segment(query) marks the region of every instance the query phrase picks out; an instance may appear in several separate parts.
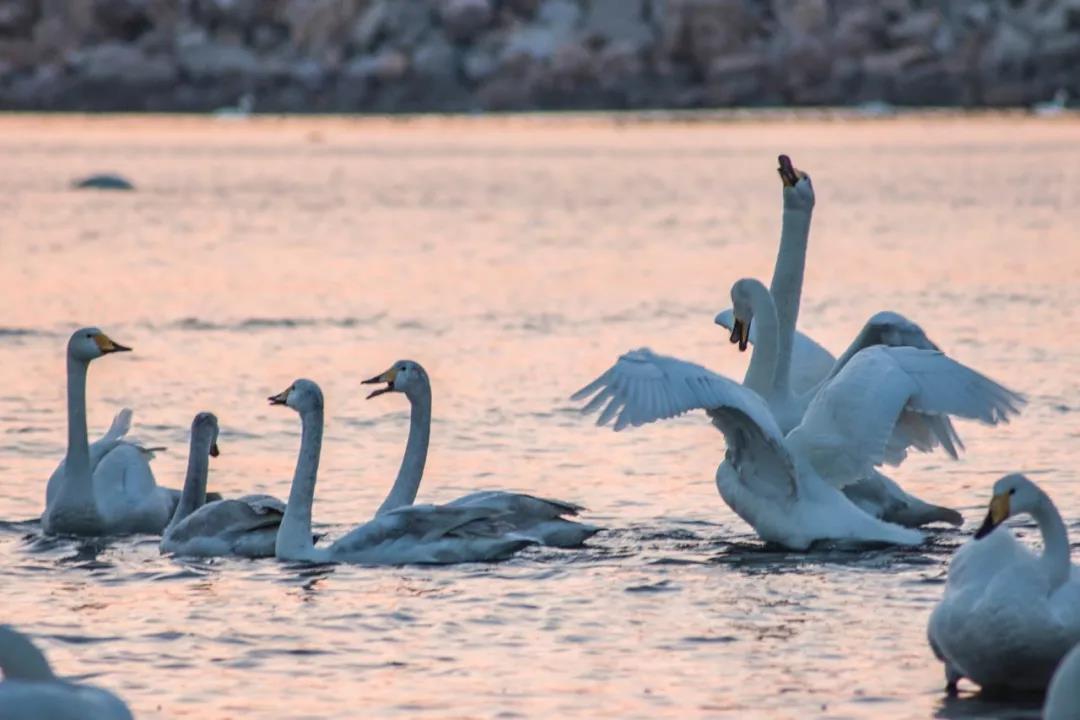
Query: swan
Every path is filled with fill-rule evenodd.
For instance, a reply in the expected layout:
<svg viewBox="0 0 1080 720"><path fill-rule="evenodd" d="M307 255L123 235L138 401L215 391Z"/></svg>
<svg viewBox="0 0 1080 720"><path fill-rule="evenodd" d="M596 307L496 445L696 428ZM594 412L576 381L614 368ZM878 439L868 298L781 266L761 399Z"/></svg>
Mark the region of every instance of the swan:
<svg viewBox="0 0 1080 720"><path fill-rule="evenodd" d="M217 500L207 503L207 485L209 458L220 455L217 441L219 430L217 417L209 412L201 412L193 419L187 473L181 497L173 516L163 533L159 547L161 552L178 555L208 557L233 555L252 558L272 557L278 528L285 511L285 503L269 495L249 495L234 499Z"/></svg>
<svg viewBox="0 0 1080 720"><path fill-rule="evenodd" d="M1071 650L1059 664L1054 674L1049 686L1043 709L1043 720L1076 720L1080 707L1080 643Z"/></svg>
<svg viewBox="0 0 1080 720"><path fill-rule="evenodd" d="M404 456L396 479L388 495L377 512L377 516L393 509L410 505L414 502L422 477L427 455L431 429L432 399L431 385L427 372L418 362L401 359L383 373L362 382L366 384L386 383L385 387L376 389L368 395L368 399L392 392L403 393L411 405L410 427ZM518 535L531 538L540 544L558 547L577 547L601 528L565 519L565 515L576 516L583 508L575 504L504 491L479 491L449 502L447 506L463 508L483 507L500 513L500 522Z"/></svg>
<svg viewBox="0 0 1080 720"><path fill-rule="evenodd" d="M934 653L945 665L947 687L954 690L959 679L965 676L985 689L1031 691L1045 690L1059 661L1080 641L1080 574L1070 561L1070 548L1066 527L1054 503L1045 492L1023 474L1009 474L995 482L987 516L972 540L960 548L950 563L944 595L931 614L928 625L928 639ZM1024 514L1032 515L1041 532L1043 547L1041 555L1034 555L1007 530L995 531L1008 517Z"/></svg>
<svg viewBox="0 0 1080 720"><path fill-rule="evenodd" d="M41 519L45 533L91 536L143 533L160 533L171 517L180 494L176 491L158 487L149 464L150 451L122 439L130 426L131 411L126 409L117 415L109 431L92 446L88 444L86 414L86 377L90 361L108 354L131 351L129 347L118 344L95 327L79 329L70 337L67 348L68 443L66 456L50 479L46 489L46 507Z"/></svg>
<svg viewBox="0 0 1080 720"><path fill-rule="evenodd" d="M693 363L639 349L621 356L614 366L573 395L574 400L588 400L581 412L588 413L603 407L596 424L614 423L615 431L673 417L702 408L725 437L728 451L715 476L722 499L767 542L802 551L819 541L881 542L914 546L923 540L920 532L878 519L862 510L840 490L866 477L875 466L904 452L893 432L907 410L934 416L950 414L974 418L989 418L1000 409L986 402L982 385L991 382L936 351L876 346L860 352L818 393L800 424L785 437L766 403L754 391Z"/></svg>
<svg viewBox="0 0 1080 720"><path fill-rule="evenodd" d="M757 391L767 402L782 431L787 432L786 424L779 419L785 416L797 426L813 398L860 350L878 344L902 348L905 344L867 342L864 346L858 342L834 366L825 380L817 388L797 398L787 389L773 379L779 368L777 309L773 297L759 280L744 277L733 284L731 294L737 326L744 337L749 328L760 326L759 339L753 350L743 385ZM907 493L894 482L879 472L875 471L858 483L845 487L845 493L871 514L911 527L939 521L961 526L963 518L956 511L928 503ZM927 453L941 446L956 460L963 445L949 418L944 415L929 416L916 412L903 412L893 431L897 437L890 444L903 450L886 458L889 464L898 465L905 459L907 446ZM979 375L979 392L986 393L983 399L994 411L981 419L990 424L1008 421L1024 401L1023 397ZM964 381L966 369L956 364L957 375L938 378L943 382Z"/></svg>
<svg viewBox="0 0 1080 720"><path fill-rule="evenodd" d="M56 677L43 653L24 635L7 625L0 625L0 675L4 676L0 684L0 720L132 720L133 716L123 701L108 691L88 685L79 685Z"/></svg>
<svg viewBox="0 0 1080 720"><path fill-rule="evenodd" d="M457 507L430 505L408 505L385 511L346 534L327 547L315 548L311 530L312 506L322 440L324 403L320 388L312 380L298 379L284 391L269 398L271 405L289 406L300 415L302 428L300 452L284 516L275 542L275 556L282 560L316 562L342 562L368 564L443 564L503 560L535 541L504 532L499 523L501 513L488 507Z"/></svg>

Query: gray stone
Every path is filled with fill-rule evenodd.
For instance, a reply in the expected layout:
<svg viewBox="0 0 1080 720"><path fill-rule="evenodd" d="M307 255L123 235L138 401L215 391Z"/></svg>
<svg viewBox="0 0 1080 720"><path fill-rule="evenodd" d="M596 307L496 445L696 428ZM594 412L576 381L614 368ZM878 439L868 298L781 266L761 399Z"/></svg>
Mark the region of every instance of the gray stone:
<svg viewBox="0 0 1080 720"><path fill-rule="evenodd" d="M493 75L498 66L495 50L484 43L473 47L466 51L462 59L462 70L467 80L474 83L480 83Z"/></svg>
<svg viewBox="0 0 1080 720"><path fill-rule="evenodd" d="M252 51L244 46L216 44L195 34L177 43L176 55L180 68L189 75L195 78L213 79L223 77L234 77L253 76L260 73L260 61Z"/></svg>
<svg viewBox="0 0 1080 720"><path fill-rule="evenodd" d="M0 35L20 37L28 37L31 33L33 27L38 18L38 8L36 3L25 0L0 0Z"/></svg>
<svg viewBox="0 0 1080 720"><path fill-rule="evenodd" d="M131 191L135 189L134 185L125 178L119 175L111 173L102 173L93 175L72 181L72 186L79 189L95 189L110 190Z"/></svg>
<svg viewBox="0 0 1080 720"><path fill-rule="evenodd" d="M103 83L126 83L136 85L168 84L176 79L178 71L175 63L169 58L162 56L147 57L135 46L115 42L111 42L68 54L68 63L88 81Z"/></svg>
<svg viewBox="0 0 1080 720"><path fill-rule="evenodd" d="M341 75L352 80L375 80L381 82L394 82L403 78L409 70L409 59L402 52L395 50L385 50L376 54L359 57L352 60L343 66Z"/></svg>
<svg viewBox="0 0 1080 720"><path fill-rule="evenodd" d="M441 0L440 15L445 33L452 40L458 42L469 42L479 35L490 23L493 15L493 11L490 0Z"/></svg>
<svg viewBox="0 0 1080 720"><path fill-rule="evenodd" d="M411 66L413 71L418 77L445 81L452 79L456 81L458 70L458 52L446 39L440 36L434 36L414 51Z"/></svg>
<svg viewBox="0 0 1080 720"><path fill-rule="evenodd" d="M654 40L654 32L645 19L645 0L591 0L584 23L584 32L590 37L636 50L643 48Z"/></svg>

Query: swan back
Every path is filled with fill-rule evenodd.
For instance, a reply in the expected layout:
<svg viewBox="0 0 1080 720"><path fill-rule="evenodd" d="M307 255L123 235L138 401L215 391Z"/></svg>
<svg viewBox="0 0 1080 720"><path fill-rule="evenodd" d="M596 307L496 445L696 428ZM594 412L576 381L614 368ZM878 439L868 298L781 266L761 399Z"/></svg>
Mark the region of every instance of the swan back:
<svg viewBox="0 0 1080 720"><path fill-rule="evenodd" d="M1049 686L1043 710L1043 720L1075 720L1080 712L1080 642L1066 656L1057 667Z"/></svg>

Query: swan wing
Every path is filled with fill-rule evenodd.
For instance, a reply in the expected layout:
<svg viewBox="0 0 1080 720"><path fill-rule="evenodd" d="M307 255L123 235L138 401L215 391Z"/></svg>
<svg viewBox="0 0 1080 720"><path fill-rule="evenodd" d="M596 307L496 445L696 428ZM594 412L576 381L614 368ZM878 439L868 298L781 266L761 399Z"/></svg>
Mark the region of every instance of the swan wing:
<svg viewBox="0 0 1080 720"><path fill-rule="evenodd" d="M833 369L836 359L828 350L804 333L796 331L792 351L790 378L792 390L799 395L809 391L823 381ZM715 323L730 331L734 328L734 316L731 308L716 314ZM755 343L757 324L751 323L749 341Z"/></svg>
<svg viewBox="0 0 1080 720"><path fill-rule="evenodd" d="M220 537L225 538L280 525L284 512L284 503L269 496L248 496L244 498L221 500L203 505L175 525L167 534L170 541L176 543L185 543L200 538Z"/></svg>
<svg viewBox="0 0 1080 720"><path fill-rule="evenodd" d="M858 352L815 396L801 422L788 436L788 447L809 459L819 474L837 487L843 487L867 477L875 466L902 456L912 435L903 431L916 420L904 417L905 412L927 417L925 442L912 444L920 450L949 442L946 426L936 420L949 415L984 421L991 424L1007 420L1023 402L1023 398L939 352L915 348L874 346ZM894 434L899 424L902 432Z"/></svg>
<svg viewBox="0 0 1080 720"><path fill-rule="evenodd" d="M693 363L657 354L645 347L622 355L614 365L571 397L575 400L588 400L581 412L588 413L602 408L596 424L603 425L613 422L615 430L674 417L696 409L705 410L716 427L724 433L728 448L728 459L736 466L752 463L766 472L755 472L754 477L784 497L796 495L796 473L778 425L764 401L754 392L731 380Z"/></svg>
<svg viewBox="0 0 1080 720"><path fill-rule="evenodd" d="M573 503L536 497L528 494L502 491L480 491L461 497L446 504L450 507L481 507L490 509L499 513L499 522L515 534L530 538L543 545L557 547L577 547L599 531L599 527L567 519L567 516L577 516L584 508Z"/></svg>
<svg viewBox="0 0 1080 720"><path fill-rule="evenodd" d="M130 408L123 408L114 418L109 428L102 437L89 444L89 454L91 473L95 469L102 459L120 443L130 430L132 424L133 412ZM66 458L61 461L48 480L46 491L46 505L50 504L64 474L66 466Z"/></svg>

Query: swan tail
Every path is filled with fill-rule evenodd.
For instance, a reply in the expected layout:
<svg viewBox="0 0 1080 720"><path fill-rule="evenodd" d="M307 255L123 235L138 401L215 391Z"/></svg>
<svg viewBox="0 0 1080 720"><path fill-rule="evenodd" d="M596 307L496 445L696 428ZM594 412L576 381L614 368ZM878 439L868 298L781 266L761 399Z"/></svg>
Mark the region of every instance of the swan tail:
<svg viewBox="0 0 1080 720"><path fill-rule="evenodd" d="M115 416L109 428L101 439L105 442L113 442L125 437L132 427L133 411L129 408L122 408Z"/></svg>
<svg viewBox="0 0 1080 720"><path fill-rule="evenodd" d="M532 526L517 529L513 534L528 539L543 546L561 548L575 548L580 547L590 538L602 529L598 526L567 520L557 519L538 523Z"/></svg>

